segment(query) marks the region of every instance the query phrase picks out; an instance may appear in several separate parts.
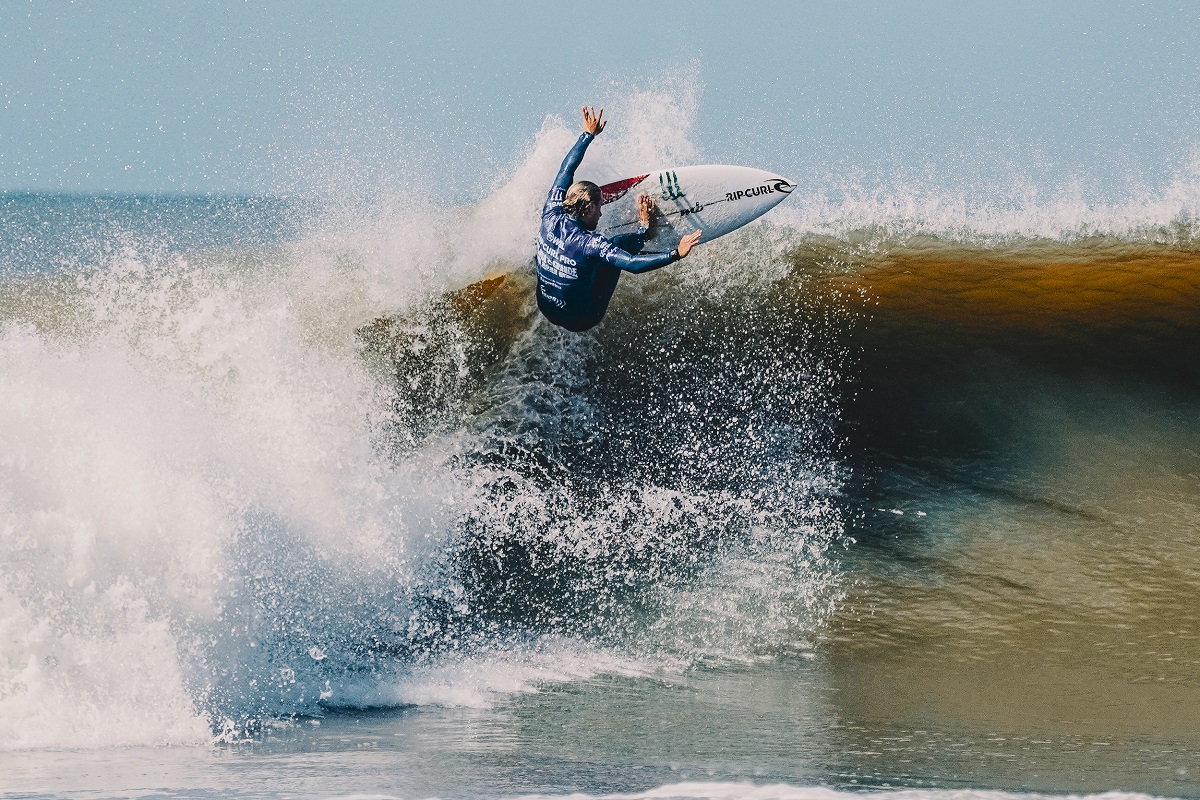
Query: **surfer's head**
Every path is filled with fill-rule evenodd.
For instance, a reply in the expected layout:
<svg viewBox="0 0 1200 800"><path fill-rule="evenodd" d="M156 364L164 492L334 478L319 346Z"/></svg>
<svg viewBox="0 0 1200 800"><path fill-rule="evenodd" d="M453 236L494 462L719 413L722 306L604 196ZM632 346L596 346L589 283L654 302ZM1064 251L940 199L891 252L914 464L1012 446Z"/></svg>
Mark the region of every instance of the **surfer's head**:
<svg viewBox="0 0 1200 800"><path fill-rule="evenodd" d="M599 186L589 181L579 181L572 184L568 189L564 198L564 210L574 216L587 230L594 231L601 217L602 196Z"/></svg>

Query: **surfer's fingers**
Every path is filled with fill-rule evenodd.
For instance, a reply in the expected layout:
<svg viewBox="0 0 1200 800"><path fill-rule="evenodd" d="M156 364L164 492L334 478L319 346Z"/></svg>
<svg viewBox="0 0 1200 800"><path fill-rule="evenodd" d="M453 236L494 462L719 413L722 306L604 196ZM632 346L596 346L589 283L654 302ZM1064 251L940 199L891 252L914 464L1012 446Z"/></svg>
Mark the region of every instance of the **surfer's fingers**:
<svg viewBox="0 0 1200 800"><path fill-rule="evenodd" d="M602 132L605 123L601 119L603 112L603 108L597 113L593 107L584 106L582 109L585 130L597 135L601 130Z"/></svg>
<svg viewBox="0 0 1200 800"><path fill-rule="evenodd" d="M687 257L701 236L702 231L697 230L681 238L680 242L676 249L679 257L683 258Z"/></svg>

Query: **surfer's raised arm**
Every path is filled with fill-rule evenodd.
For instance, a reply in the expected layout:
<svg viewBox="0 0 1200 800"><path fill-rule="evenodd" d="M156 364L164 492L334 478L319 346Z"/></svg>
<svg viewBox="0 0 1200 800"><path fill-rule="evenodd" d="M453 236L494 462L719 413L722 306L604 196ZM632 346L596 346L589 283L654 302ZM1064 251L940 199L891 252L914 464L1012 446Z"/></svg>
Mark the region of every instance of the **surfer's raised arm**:
<svg viewBox="0 0 1200 800"><path fill-rule="evenodd" d="M585 106L582 108L583 124L583 132L564 160L553 184L552 188L565 191L574 180L574 172L582 161L587 148L596 135L603 131L606 123L603 119L603 107L597 113L593 108Z"/></svg>

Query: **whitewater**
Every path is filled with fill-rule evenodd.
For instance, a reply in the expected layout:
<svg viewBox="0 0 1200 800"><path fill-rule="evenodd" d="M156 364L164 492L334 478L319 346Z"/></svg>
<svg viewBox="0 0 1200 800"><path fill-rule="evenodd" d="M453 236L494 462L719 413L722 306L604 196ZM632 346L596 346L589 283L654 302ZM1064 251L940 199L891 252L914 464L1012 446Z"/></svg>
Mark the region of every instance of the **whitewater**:
<svg viewBox="0 0 1200 800"><path fill-rule="evenodd" d="M1194 598L1199 432L1194 415L1200 158L1181 165L1169 184L1092 198L1076 185L1045 190L1031 180L986 195L925 182L881 186L847 183L796 193L759 223L701 249L680 267L622 282L608 320L588 335L566 334L537 319L529 286L537 213L574 128L549 116L505 179L479 199L454 204L420 194L319 198L0 195L0 793L16 796L484 796L834 798L864 787L890 798L989 798L1130 791L1170 797L1200 794L1200 741L1187 718L1155 722L1194 700L1200 633L1182 609ZM635 96L589 154L582 175L598 182L702 156L673 119L694 119L693 101ZM498 292L473 296L467 286L505 274Z"/></svg>

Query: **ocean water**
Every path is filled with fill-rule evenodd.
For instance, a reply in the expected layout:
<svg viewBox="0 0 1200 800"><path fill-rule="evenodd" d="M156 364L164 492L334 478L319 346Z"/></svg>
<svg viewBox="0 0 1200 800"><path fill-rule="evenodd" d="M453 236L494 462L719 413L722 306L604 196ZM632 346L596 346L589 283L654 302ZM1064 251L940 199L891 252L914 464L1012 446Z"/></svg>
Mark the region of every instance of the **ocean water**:
<svg viewBox="0 0 1200 800"><path fill-rule="evenodd" d="M563 333L536 318L530 286L536 212L573 131L550 119L506 182L466 205L404 195L360 202L257 197L0 195L0 793L14 797L315 797L946 798L1200 796L1200 597L1200 431L1196 351L1200 341L1200 170L1183 164L1170 185L1084 201L1076 191L964 194L949 187L845 186L835 193L796 193L761 222L703 248L678 267L623 281L605 324L583 336ZM665 157L690 158L687 140L638 129L588 159L604 179Z"/></svg>

